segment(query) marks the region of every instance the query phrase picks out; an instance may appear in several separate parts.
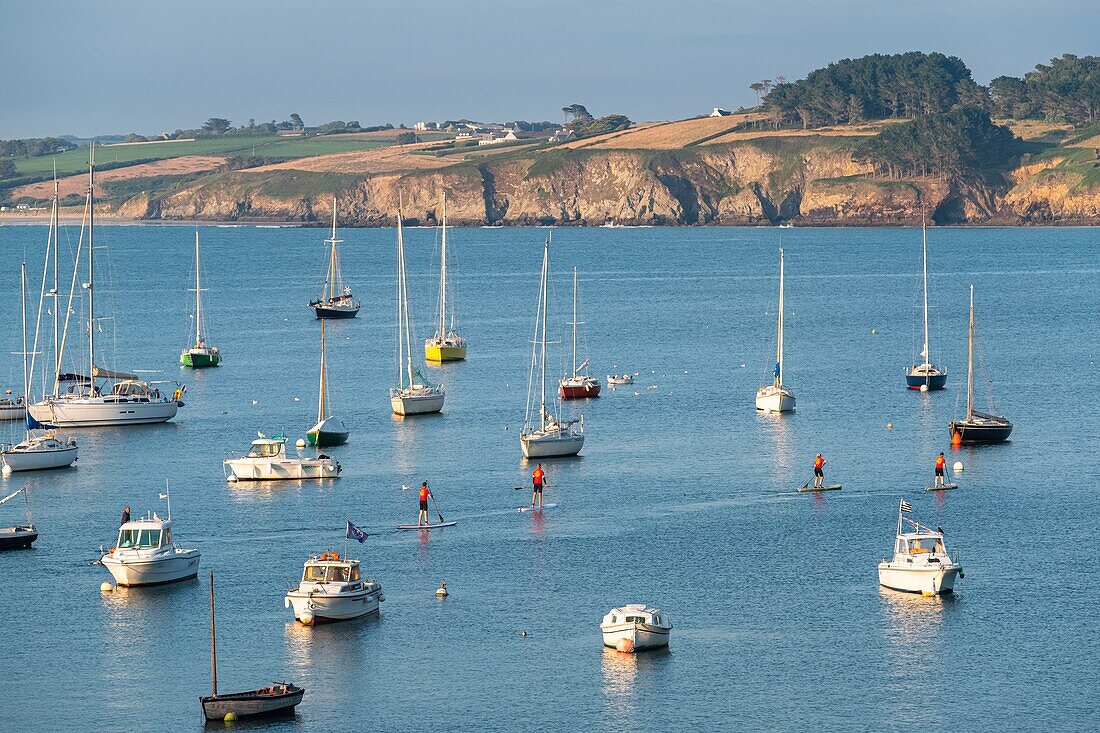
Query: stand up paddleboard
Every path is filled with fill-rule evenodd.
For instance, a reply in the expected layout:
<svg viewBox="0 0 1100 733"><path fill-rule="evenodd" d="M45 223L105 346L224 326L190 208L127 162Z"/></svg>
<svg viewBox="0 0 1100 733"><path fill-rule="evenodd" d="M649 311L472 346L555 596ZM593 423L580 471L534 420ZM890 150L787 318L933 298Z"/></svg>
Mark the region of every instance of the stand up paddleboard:
<svg viewBox="0 0 1100 733"><path fill-rule="evenodd" d="M457 525L457 521L447 521L447 522L428 524L408 524L398 525L397 528L403 530L428 530L446 527L449 527Z"/></svg>
<svg viewBox="0 0 1100 733"><path fill-rule="evenodd" d="M559 505L556 503L545 503L542 507L530 506L522 506L517 509L517 511L522 512L534 512L551 509L556 507Z"/></svg>
<svg viewBox="0 0 1100 733"><path fill-rule="evenodd" d="M938 487L934 487L928 486L924 487L924 492L933 492L945 490L951 490L959 488L957 483L947 483L942 486Z"/></svg>
<svg viewBox="0 0 1100 733"><path fill-rule="evenodd" d="M828 485L817 487L806 485L797 488L797 492L802 493L814 493L826 491L841 490L843 485L838 484L836 485Z"/></svg>

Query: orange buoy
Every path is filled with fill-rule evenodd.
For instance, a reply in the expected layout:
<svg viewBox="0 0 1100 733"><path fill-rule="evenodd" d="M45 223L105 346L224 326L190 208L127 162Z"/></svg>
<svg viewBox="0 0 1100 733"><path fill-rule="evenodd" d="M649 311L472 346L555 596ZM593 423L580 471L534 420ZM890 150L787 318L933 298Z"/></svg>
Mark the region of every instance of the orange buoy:
<svg viewBox="0 0 1100 733"><path fill-rule="evenodd" d="M952 435L951 440L951 445L956 448L962 444L962 439L960 431L955 431Z"/></svg>
<svg viewBox="0 0 1100 733"><path fill-rule="evenodd" d="M635 647L634 643L631 639L623 638L616 643L616 647L617 651L625 653L632 653Z"/></svg>

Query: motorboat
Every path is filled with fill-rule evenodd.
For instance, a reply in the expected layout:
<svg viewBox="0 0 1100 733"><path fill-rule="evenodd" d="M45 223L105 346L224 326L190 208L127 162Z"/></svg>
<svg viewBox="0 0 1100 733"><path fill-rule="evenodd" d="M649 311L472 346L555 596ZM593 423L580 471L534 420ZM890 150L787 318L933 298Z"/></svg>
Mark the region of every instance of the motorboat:
<svg viewBox="0 0 1100 733"><path fill-rule="evenodd" d="M0 398L0 421L11 421L24 419L26 414L26 399L22 396L13 396L11 390L7 390L6 395Z"/></svg>
<svg viewBox="0 0 1100 733"><path fill-rule="evenodd" d="M237 718L255 718L293 715L295 707L302 701L305 692L304 688L285 682L272 682L269 686L253 690L237 693L219 694L217 675L217 653L214 590L214 573L210 572L210 596L211 664L212 677L211 684L211 695L199 697L204 717L207 721L223 721L230 722Z"/></svg>
<svg viewBox="0 0 1100 733"><path fill-rule="evenodd" d="M457 333L455 321L455 307L450 292L450 284L448 273L447 219L446 206L446 195L444 191L442 203L441 242L441 262L439 292L438 323L435 335L425 341L425 357L427 361L435 363L464 360L467 355L467 340Z"/></svg>
<svg viewBox="0 0 1100 733"><path fill-rule="evenodd" d="M588 373L590 361L587 357L578 364L577 333L577 328L584 323L577 320L577 310L578 270L574 267L573 274L573 317L571 322L572 330L572 373L559 381L559 394L562 399L573 399L594 398L599 396L601 385L599 380Z"/></svg>
<svg viewBox="0 0 1100 733"><path fill-rule="evenodd" d="M878 566L879 581L882 586L899 591L917 593L928 596L953 592L953 588L957 578L963 578L963 569L959 561L957 552L949 553L944 543L942 530L929 528L905 516L911 509L911 505L903 499L900 504L893 560L883 560Z"/></svg>
<svg viewBox="0 0 1100 733"><path fill-rule="evenodd" d="M411 324L403 234L403 216L399 209L397 231L397 330L396 379L389 392L392 412L400 416L441 412L445 401L445 391L443 386L430 383L413 363L411 344Z"/></svg>
<svg viewBox="0 0 1100 733"><path fill-rule="evenodd" d="M22 488L0 500L0 506L22 494L24 498L25 516L25 522L5 527L0 527L0 550L21 549L31 548L32 544L38 537L38 533L33 521L25 488Z"/></svg>
<svg viewBox="0 0 1100 733"><path fill-rule="evenodd" d="M199 234L196 229L195 236L195 312L193 317L195 328L195 343L181 352L180 361L183 366L194 368L203 368L216 367L220 364L221 358L219 348L206 344L206 335L201 296L201 264L199 246Z"/></svg>
<svg viewBox="0 0 1100 733"><path fill-rule="evenodd" d="M609 374L606 378L609 386L614 386L630 384L634 382L634 374L617 374L613 375Z"/></svg>
<svg viewBox="0 0 1100 733"><path fill-rule="evenodd" d="M923 285L923 348L919 356L924 360L918 364L914 363L905 373L907 388L911 390L919 390L923 391L940 390L945 387L948 375L946 368L942 369L930 363L929 338L927 248L927 239L925 223L922 219L922 263Z"/></svg>
<svg viewBox="0 0 1100 733"><path fill-rule="evenodd" d="M627 652L632 652L663 647L667 647L672 627L671 618L657 609L648 607L644 604L629 604L622 607L613 608L603 619L600 627L603 637L604 646Z"/></svg>
<svg viewBox="0 0 1100 733"><path fill-rule="evenodd" d="M1009 438L1014 425L1005 417L978 411L974 406L974 353L975 331L974 289L971 284L968 337L968 370L966 416L963 420L954 420L949 423L949 432L953 443L968 444L984 444L1004 442Z"/></svg>
<svg viewBox="0 0 1100 733"><path fill-rule="evenodd" d="M168 519L161 518L153 511L142 518L125 522L120 526L116 546L102 556L100 562L109 571L119 586L137 586L154 585L186 580L197 576L200 560L200 550L179 548L173 543L170 501L167 494L162 494L169 502Z"/></svg>
<svg viewBox="0 0 1100 733"><path fill-rule="evenodd" d="M774 371L773 383L759 387L756 395L755 402L756 410L767 413L780 413L794 411L796 403L795 394L788 386L783 385L784 359L784 251L780 248L779 299L777 325L777 355Z"/></svg>
<svg viewBox="0 0 1100 733"><path fill-rule="evenodd" d="M321 455L315 458L291 457L287 455L285 446L287 439L284 435L278 434L268 437L260 432L258 439L252 441L248 455L226 459L223 463L228 481L246 480L253 481L337 478L341 470L339 462L329 456Z"/></svg>
<svg viewBox="0 0 1100 733"><path fill-rule="evenodd" d="M361 305L359 301L354 299L351 288L343 284L337 248L342 241L337 239L337 201L334 195L331 238L324 242L329 246L330 252L327 276L320 297L309 302L308 306L314 310L316 319L345 319L354 318L359 312Z"/></svg>
<svg viewBox="0 0 1100 733"><path fill-rule="evenodd" d="M284 601L285 607L292 608L296 619L307 626L320 622L348 620L379 612L380 603L385 600L380 584L372 579L361 577L360 561L343 557L335 552L326 552L310 557L305 563L301 580L297 586L286 594Z"/></svg>
<svg viewBox="0 0 1100 733"><path fill-rule="evenodd" d="M325 447L341 445L347 442L350 433L340 418L327 414L328 404L327 393L328 389L327 380L326 346L325 335L325 320L321 320L321 349L318 414L317 422L307 433L307 438L310 444L317 447Z"/></svg>
<svg viewBox="0 0 1100 733"><path fill-rule="evenodd" d="M532 346L524 424L520 434L521 451L525 458L544 458L577 456L583 447L585 438L583 414L577 420L562 420L560 392L556 404L558 414L553 416L547 408L546 371L547 365L547 327L549 252L551 235L545 241L536 311L534 336ZM537 402L538 407L537 420L531 415Z"/></svg>

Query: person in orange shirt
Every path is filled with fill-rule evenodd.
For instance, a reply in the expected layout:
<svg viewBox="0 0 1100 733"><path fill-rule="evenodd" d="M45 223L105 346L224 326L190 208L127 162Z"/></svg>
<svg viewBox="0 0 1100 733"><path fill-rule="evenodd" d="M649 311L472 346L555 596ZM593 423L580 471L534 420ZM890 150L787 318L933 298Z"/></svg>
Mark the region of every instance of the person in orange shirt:
<svg viewBox="0 0 1100 733"><path fill-rule="evenodd" d="M531 505L532 507L537 506L541 509L543 505L543 489L546 484L545 479L545 474L540 462L536 467L532 474L533 490Z"/></svg>
<svg viewBox="0 0 1100 733"><path fill-rule="evenodd" d="M817 453L814 462L814 479L813 486L816 488L823 488L824 486L823 467L827 462L820 453Z"/></svg>
<svg viewBox="0 0 1100 733"><path fill-rule="evenodd" d="M945 471L946 461L944 453L942 450L935 460L935 469L934 488L942 488L945 483Z"/></svg>
<svg viewBox="0 0 1100 733"><path fill-rule="evenodd" d="M429 498L434 498L428 486L427 481L424 481L419 491L419 511L417 525L424 525L430 524L428 516L428 502Z"/></svg>

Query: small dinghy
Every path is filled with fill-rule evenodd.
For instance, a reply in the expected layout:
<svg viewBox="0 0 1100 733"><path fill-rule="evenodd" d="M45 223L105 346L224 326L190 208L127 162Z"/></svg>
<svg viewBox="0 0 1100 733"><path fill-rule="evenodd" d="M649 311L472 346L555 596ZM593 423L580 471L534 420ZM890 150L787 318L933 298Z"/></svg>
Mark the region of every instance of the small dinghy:
<svg viewBox="0 0 1100 733"><path fill-rule="evenodd" d="M210 619L211 641L212 689L210 696L200 696L200 702L206 721L221 720L229 722L237 718L288 715L292 715L295 707L302 701L305 689L285 682L273 682L270 686L254 690L238 693L218 694L214 593L214 573L210 572Z"/></svg>
<svg viewBox="0 0 1100 733"><path fill-rule="evenodd" d="M944 543L942 530L929 528L905 516L912 511L911 504L904 499L900 501L894 554L892 560L884 560L878 565L879 585L898 591L916 593L929 596L953 592L955 580L964 576L957 552L949 554Z"/></svg>
<svg viewBox="0 0 1100 733"><path fill-rule="evenodd" d="M657 609L648 607L644 604L629 604L622 607L614 608L604 617L600 626L603 637L604 645L628 653L663 647L667 647L672 626L670 618Z"/></svg>
<svg viewBox="0 0 1100 733"><path fill-rule="evenodd" d="M0 506L22 493L24 497L25 513L26 522L7 527L0 527L0 550L19 549L25 549L30 548L39 535L32 520L27 495L24 487L0 500Z"/></svg>
<svg viewBox="0 0 1100 733"><path fill-rule="evenodd" d="M630 374L612 375L608 374L606 378L609 386L624 385L633 383L635 375Z"/></svg>

